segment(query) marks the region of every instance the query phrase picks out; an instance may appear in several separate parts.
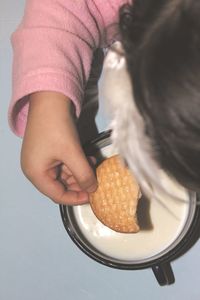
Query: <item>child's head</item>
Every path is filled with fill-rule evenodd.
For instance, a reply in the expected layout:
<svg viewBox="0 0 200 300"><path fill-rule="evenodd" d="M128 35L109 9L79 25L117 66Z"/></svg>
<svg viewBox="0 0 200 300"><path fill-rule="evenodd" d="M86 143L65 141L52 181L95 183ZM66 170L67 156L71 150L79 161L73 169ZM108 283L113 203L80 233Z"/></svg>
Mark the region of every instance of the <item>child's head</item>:
<svg viewBox="0 0 200 300"><path fill-rule="evenodd" d="M171 174L182 184L191 189L200 190L200 1L192 0L135 0L134 5L124 6L120 12L120 28L128 69L132 83L135 103L144 121L147 136L149 137L153 146L154 157L165 170Z"/></svg>

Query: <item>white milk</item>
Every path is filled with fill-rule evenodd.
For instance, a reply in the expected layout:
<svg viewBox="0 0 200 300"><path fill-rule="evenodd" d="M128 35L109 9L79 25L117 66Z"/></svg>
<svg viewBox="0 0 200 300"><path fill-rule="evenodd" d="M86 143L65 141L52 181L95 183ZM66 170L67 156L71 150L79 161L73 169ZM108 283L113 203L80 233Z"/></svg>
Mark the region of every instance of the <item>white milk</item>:
<svg viewBox="0 0 200 300"><path fill-rule="evenodd" d="M149 202L149 214L151 221L152 227L148 229L141 229L139 233L131 234L118 233L104 226L94 215L89 205L86 205L74 207L74 213L81 231L88 241L97 249L104 254L110 257L127 261L149 260L149 258L167 249L180 234L187 220L189 209L189 197L187 192L177 184L168 180L161 174L162 178L169 187L172 194L174 193L179 197L187 201L177 201L164 198L161 202L152 198ZM105 156L110 156L113 152L112 147L107 145L102 151Z"/></svg>

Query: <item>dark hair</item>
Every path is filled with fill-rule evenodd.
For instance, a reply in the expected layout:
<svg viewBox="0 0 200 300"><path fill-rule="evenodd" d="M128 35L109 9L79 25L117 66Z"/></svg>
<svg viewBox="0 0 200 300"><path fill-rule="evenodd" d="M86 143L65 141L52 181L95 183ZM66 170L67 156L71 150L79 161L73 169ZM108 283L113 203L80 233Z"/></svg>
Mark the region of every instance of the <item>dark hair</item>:
<svg viewBox="0 0 200 300"><path fill-rule="evenodd" d="M132 80L134 97L137 106L145 122L146 132L151 139L156 158L159 163L166 171L174 176L180 183L189 188L195 190L200 190L200 1L196 0L135 0L133 4L123 6L120 10L120 28L122 43L124 47L129 72Z"/></svg>

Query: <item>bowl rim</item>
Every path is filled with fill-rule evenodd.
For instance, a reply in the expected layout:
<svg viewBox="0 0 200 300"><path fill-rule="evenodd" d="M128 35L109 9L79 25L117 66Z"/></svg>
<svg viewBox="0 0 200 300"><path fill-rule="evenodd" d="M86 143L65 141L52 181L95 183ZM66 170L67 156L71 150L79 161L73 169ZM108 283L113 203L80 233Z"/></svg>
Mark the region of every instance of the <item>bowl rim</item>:
<svg viewBox="0 0 200 300"><path fill-rule="evenodd" d="M63 224L68 234L71 239L78 247L81 251L94 260L100 263L109 267L126 270L142 269L154 266L160 264L170 262L182 255L194 245L200 236L200 205L197 204L199 198L200 200L199 194L193 193L193 197L195 197L193 205L190 205L190 210L192 207L192 213L187 213L190 218L188 222L188 217L184 226L178 236L177 239L173 242L162 251L146 260L136 262L136 260L126 260L128 261L113 258L106 255L97 250L88 242L84 242L84 238L83 234L77 232L75 228L75 219L72 206L60 205L60 212ZM111 130L100 132L96 138L89 142L84 145L84 149L87 155L92 155L94 152L99 150L99 148L104 147L110 144L110 140ZM187 229L185 233L185 226ZM178 240L177 244L174 242Z"/></svg>
<svg viewBox="0 0 200 300"><path fill-rule="evenodd" d="M200 236L200 206L196 205L195 213L191 224L188 230L177 245L176 245L167 252L159 257L155 259L149 259L148 261L135 263L137 262L126 261L120 262L121 261L107 256L99 252L98 255L90 243L84 243L83 235L77 234L77 230L74 230L74 224L73 207L64 205L60 205L60 211L62 220L65 228L68 234L71 239L78 247L81 251L94 260L106 266L118 269L129 270L142 269L154 266L160 264L170 262L181 256L186 252L196 243Z"/></svg>

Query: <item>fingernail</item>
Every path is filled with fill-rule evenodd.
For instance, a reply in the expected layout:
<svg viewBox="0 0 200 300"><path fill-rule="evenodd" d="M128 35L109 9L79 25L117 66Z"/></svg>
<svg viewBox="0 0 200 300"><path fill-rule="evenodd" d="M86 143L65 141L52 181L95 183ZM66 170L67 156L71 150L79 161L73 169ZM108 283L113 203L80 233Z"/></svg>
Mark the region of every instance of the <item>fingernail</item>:
<svg viewBox="0 0 200 300"><path fill-rule="evenodd" d="M90 186L87 190L88 193L92 193L96 191L98 187L98 185L96 181L92 186Z"/></svg>

